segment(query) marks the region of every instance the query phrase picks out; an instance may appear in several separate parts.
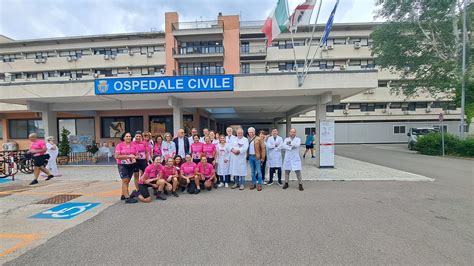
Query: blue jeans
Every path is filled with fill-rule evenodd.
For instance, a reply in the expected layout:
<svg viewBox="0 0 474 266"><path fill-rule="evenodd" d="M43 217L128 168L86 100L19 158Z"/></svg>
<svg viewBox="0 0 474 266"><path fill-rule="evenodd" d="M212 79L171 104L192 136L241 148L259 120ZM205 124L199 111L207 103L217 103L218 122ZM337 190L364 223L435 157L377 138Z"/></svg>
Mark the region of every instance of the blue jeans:
<svg viewBox="0 0 474 266"><path fill-rule="evenodd" d="M235 184L244 185L245 183L245 176L234 176L234 182Z"/></svg>
<svg viewBox="0 0 474 266"><path fill-rule="evenodd" d="M260 186L263 182L262 181L261 161L256 159L255 155L250 155L249 157L249 161L251 169L251 172L252 182L255 186L255 184L260 184Z"/></svg>

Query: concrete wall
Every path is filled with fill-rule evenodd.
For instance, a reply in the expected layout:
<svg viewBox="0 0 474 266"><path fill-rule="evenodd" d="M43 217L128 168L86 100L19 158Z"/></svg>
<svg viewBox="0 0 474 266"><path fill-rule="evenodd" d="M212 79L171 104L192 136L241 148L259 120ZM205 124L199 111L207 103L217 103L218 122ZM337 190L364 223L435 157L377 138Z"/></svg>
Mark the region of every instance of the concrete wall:
<svg viewBox="0 0 474 266"><path fill-rule="evenodd" d="M232 16L219 16L218 20L222 21L224 29L224 38L223 42L224 50L224 66L225 74L236 74L240 73L240 25L239 16L236 15Z"/></svg>

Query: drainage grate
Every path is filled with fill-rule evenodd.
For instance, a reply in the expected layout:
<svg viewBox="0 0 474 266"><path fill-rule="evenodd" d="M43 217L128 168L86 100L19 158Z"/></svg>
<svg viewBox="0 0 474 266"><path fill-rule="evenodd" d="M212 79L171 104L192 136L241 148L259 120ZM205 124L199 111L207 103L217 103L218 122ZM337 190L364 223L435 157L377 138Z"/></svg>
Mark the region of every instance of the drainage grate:
<svg viewBox="0 0 474 266"><path fill-rule="evenodd" d="M82 195L73 195L69 194L67 195L57 195L47 199L38 202L35 204L59 204L64 203L76 198L80 197Z"/></svg>

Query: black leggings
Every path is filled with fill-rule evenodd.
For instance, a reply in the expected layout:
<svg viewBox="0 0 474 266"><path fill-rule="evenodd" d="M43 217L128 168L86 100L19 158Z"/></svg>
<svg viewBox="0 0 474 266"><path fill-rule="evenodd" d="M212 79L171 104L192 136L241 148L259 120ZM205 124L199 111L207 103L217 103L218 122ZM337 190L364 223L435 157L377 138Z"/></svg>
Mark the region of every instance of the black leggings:
<svg viewBox="0 0 474 266"><path fill-rule="evenodd" d="M270 167L269 178L269 182L273 182L273 176L275 172L276 171L277 171L278 177L278 182L281 182L282 175L282 171L281 167Z"/></svg>

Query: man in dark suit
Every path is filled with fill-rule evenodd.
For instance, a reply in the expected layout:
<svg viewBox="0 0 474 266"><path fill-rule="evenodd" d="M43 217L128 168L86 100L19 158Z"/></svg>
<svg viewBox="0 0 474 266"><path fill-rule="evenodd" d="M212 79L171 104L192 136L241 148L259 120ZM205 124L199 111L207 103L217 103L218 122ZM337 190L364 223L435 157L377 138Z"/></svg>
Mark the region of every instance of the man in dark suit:
<svg viewBox="0 0 474 266"><path fill-rule="evenodd" d="M177 150L176 154L182 156L180 157L185 158L185 155L190 153L190 145L189 141L187 137L185 137L184 131L183 129L179 129L177 132L177 137L173 140L176 146L176 150Z"/></svg>

